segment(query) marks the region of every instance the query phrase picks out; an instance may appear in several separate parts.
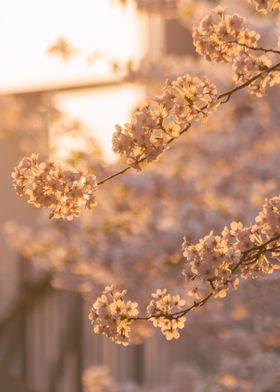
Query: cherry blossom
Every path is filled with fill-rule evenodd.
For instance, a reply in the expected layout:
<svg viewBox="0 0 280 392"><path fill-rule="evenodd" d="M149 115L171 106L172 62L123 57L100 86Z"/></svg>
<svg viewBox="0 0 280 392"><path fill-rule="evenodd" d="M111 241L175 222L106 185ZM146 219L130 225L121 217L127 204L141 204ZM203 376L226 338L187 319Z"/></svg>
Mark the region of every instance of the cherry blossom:
<svg viewBox="0 0 280 392"><path fill-rule="evenodd" d="M21 160L12 173L13 183L16 191L19 196L27 196L28 202L38 208L47 208L51 210L49 218L61 218L70 220L79 215L84 208L91 209L96 205L95 197L96 185L96 181L95 176L86 174L82 171L76 171L65 169L59 164L53 161L48 161L39 163L37 154L33 154L29 157L26 157Z"/></svg>
<svg viewBox="0 0 280 392"><path fill-rule="evenodd" d="M136 302L129 301L125 301L124 298L126 294L126 289L121 292L115 291L113 286L107 286L102 293L97 299L93 305L89 314L89 318L93 326L94 333L104 334L117 344L121 344L125 346L129 344L129 340L131 319L139 314L137 309L138 305Z"/></svg>

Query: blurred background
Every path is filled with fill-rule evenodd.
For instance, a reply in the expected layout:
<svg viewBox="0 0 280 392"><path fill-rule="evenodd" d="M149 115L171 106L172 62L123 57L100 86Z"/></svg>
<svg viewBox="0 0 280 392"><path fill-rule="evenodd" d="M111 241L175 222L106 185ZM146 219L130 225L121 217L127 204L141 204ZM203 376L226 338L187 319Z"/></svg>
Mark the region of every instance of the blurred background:
<svg viewBox="0 0 280 392"><path fill-rule="evenodd" d="M279 273L261 280L242 282L240 290L227 299L214 301L191 315L179 341L167 342L148 325L139 323L135 328L132 345L125 348L116 346L105 338L93 334L87 315L92 302L105 285L114 283L127 288L129 296L145 306L152 290L165 287L184 296L183 261L181 246L183 235L194 242L213 229L218 231L233 220L252 221L265 197L279 193L279 90L273 89L261 100L243 91L204 124L195 124L189 134L177 140L158 162L146 167L142 173L129 173L107 184L98 192L98 208L72 222L50 221L46 215L17 197L12 187L10 173L21 157L36 152L44 159L50 156L74 167L84 167L102 179L125 165L111 152L111 141L114 125L128 122L133 111L147 98L160 93L165 81L186 73L207 76L222 91L232 86L231 73L227 66L208 63L195 55L191 34L192 27L217 3L228 5L230 10L247 16L252 27L262 32L264 44L277 45L272 40L279 27L279 16L264 17L245 1L181 0L105 0L59 1L3 1L0 22L0 158L1 162L0 311L0 390L4 392L113 392L188 392L211 391L278 392L280 383L280 350Z"/></svg>

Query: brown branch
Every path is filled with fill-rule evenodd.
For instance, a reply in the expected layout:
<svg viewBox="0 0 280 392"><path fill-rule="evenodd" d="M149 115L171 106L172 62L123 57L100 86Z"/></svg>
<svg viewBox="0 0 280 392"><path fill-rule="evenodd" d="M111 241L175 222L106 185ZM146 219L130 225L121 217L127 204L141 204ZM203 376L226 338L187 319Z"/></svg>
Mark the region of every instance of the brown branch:
<svg viewBox="0 0 280 392"><path fill-rule="evenodd" d="M105 178L97 183L97 185L101 185L110 180L118 176L123 174L132 168L131 166L128 166L123 169ZM186 133L191 126L191 124L189 124L180 132L180 136L184 133ZM167 143L167 145L173 142L173 141L178 138L172 137ZM137 162L138 164L143 162L147 159L145 158L143 158Z"/></svg>
<svg viewBox="0 0 280 392"><path fill-rule="evenodd" d="M237 41L231 41L227 43L236 44L238 45L246 48L253 51L261 51L265 53L272 53L280 55L280 51L279 51L275 49L259 47L252 47L244 43L241 43Z"/></svg>
<svg viewBox="0 0 280 392"><path fill-rule="evenodd" d="M226 98L226 100L221 102L223 104L229 101L229 100L233 94L242 89L248 86L261 77L265 74L275 71L280 67L280 62L278 62L278 63L262 71L242 84L230 90L229 91L219 95L218 98L219 99Z"/></svg>
<svg viewBox="0 0 280 392"><path fill-rule="evenodd" d="M273 53L279 55L280 55L280 51L275 49L270 48L258 47L252 47L244 43L239 42L236 40L232 40L234 41L224 41L224 44L233 44L238 45L242 47L246 48L249 50L256 51L260 51L266 53ZM208 38L208 36L204 34L199 34L199 37L202 38Z"/></svg>
<svg viewBox="0 0 280 392"><path fill-rule="evenodd" d="M227 103L230 99L232 95L246 87L247 87L255 81L264 75L277 70L280 68L280 62L278 62L278 63L262 71L242 84L226 92L221 94L218 96L218 100L223 100L221 99L225 98L225 100L221 101L221 105ZM131 166L127 166L121 170L103 179L97 183L97 185L101 185L114 178L119 176L123 174L131 169ZM192 124L190 123L180 132L179 136L180 136L185 133L189 130ZM178 138L179 137L172 137L167 143L167 144L171 144L174 140ZM136 163L141 163L145 161L146 159L145 157L140 160ZM203 111L206 107L207 109L207 105L206 105L199 110Z"/></svg>
<svg viewBox="0 0 280 392"><path fill-rule="evenodd" d="M113 179L113 178L125 173L126 172L132 168L129 166L126 167L118 172L115 173L105 178L97 183L97 185L101 185L110 180Z"/></svg>

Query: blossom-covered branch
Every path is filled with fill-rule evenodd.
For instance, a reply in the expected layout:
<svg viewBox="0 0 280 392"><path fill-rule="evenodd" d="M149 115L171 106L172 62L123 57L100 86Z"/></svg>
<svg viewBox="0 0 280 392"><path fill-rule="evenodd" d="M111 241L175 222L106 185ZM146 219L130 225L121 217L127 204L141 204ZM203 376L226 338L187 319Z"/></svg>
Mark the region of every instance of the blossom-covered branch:
<svg viewBox="0 0 280 392"><path fill-rule="evenodd" d="M271 67L271 59L265 55L258 56L250 52L255 51L262 50L258 47L258 43L261 37L260 34L253 30L249 30L246 26L244 18L237 14L231 15L227 15L224 8L219 6L203 18L199 25L193 28L193 38L196 51L203 56L209 61L216 62L224 62L232 65L233 75L234 81L238 84L242 84L260 73L260 71L265 70ZM272 86L280 82L280 72L264 74L249 84L249 91L259 97L263 96L267 86ZM271 49L262 49L267 53L279 54L279 51Z"/></svg>
<svg viewBox="0 0 280 392"><path fill-rule="evenodd" d="M218 96L216 87L206 79L202 80L198 78L187 75L172 82L167 82L162 94L148 102L134 114L131 122L122 127L117 124L113 139L113 151L125 157L129 166L117 173L100 181L100 185L128 170L130 166L140 170L139 164L144 161L150 162L154 160L167 148L170 143L189 129L193 120L199 120L204 119L222 103L227 102L234 93L247 87L258 96L262 96L267 85L272 86L280 81L280 62L272 65L270 59L265 56L251 56L249 49L264 51L268 53L280 54L280 51L256 47L261 35L256 32L247 29L245 25L245 19L236 14L232 15L225 15L225 8L217 7L212 13L206 16L194 30L193 34L194 44L199 54L212 61L222 61L232 63L234 71L234 80L238 86Z"/></svg>
<svg viewBox="0 0 280 392"><path fill-rule="evenodd" d="M226 103L234 93L247 87L263 76L280 70L280 62L256 74L241 84L218 96L215 86L207 81L201 81L188 75L179 78L166 87L163 94L135 114L135 128L140 137L135 139L135 135L117 126L117 133L114 134L115 150L127 155L130 165L115 173L97 182L94 175L90 175L80 172L63 169L59 164L49 160L38 165L38 154L23 158L13 171L12 176L15 189L19 196L26 195L29 199L29 203L39 208L51 208L50 218L59 218L71 220L74 216L78 216L83 207L91 209L96 205L94 195L97 187L125 173L133 167L140 169L140 163L154 160L176 139L190 129L192 120L206 117L221 104ZM165 100L170 100L170 108L169 113L164 104ZM127 129L131 129L132 125L127 125ZM182 117L181 124L177 121ZM202 107L199 103L205 103Z"/></svg>
<svg viewBox="0 0 280 392"><path fill-rule="evenodd" d="M280 62L272 65L271 61L266 55L256 56L251 54L249 49L261 50L257 46L260 36L257 32L247 29L245 25L245 19L236 14L227 16L223 7L217 7L201 21L198 27L194 28L193 35L195 47L198 52L209 60L231 63L233 68L236 87L219 95L216 86L207 79L189 75L182 76L171 82L167 81L161 95L155 97L135 112L130 123L123 126L116 125L116 131L113 135L113 151L125 157L128 166L96 183L95 176L62 169L58 164L48 161L40 165L31 158L24 158L14 170L13 175L14 183L18 196L26 195L30 203L38 207L46 207L51 209L50 217L68 219L78 216L84 207L91 209L95 204L94 196L97 185L101 185L133 168L141 170L140 163L145 162L149 163L157 159L168 147L175 140L190 128L194 120L199 121L205 120L219 105L227 102L236 91L249 87L250 92L260 97L264 94L266 86L280 83ZM279 51L268 49L266 51L274 54Z"/></svg>
<svg viewBox="0 0 280 392"><path fill-rule="evenodd" d="M186 278L186 286L188 295L196 299L190 307L185 308L186 302L178 295L172 296L166 289L162 290L158 289L152 296L152 300L147 307L145 316L138 317L138 303L125 300L126 290L121 292L117 291L111 286L105 288L101 295L92 306L89 316L95 333L104 334L116 343L125 345L129 344L129 338L132 322L143 320L152 320L154 327L159 327L167 340L176 339L180 337L179 329L183 329L186 321L186 314L196 308L203 306L211 297L218 298L224 298L230 289L236 289L239 283L239 277L246 279L250 278L254 279L271 273L279 267L280 225L280 195L265 201L263 208L251 226L246 227L240 222L233 222L230 226L224 228L220 236L215 236L213 232L203 238L195 245L191 244L185 239L183 245L183 254L186 259L186 265L183 272Z"/></svg>
<svg viewBox="0 0 280 392"><path fill-rule="evenodd" d="M150 149L151 153L150 160L156 159L163 151L171 143L180 136L188 131L192 124L190 119L186 127L170 136L164 144L163 138L157 138L157 142L159 146L150 142L149 135L153 132L153 129L146 130L147 135L146 136L150 145L145 145L141 139L145 139L143 134L140 139L138 149L142 148L143 152L141 153L145 156L138 160L130 156L135 154L135 146L137 143L137 139L131 131L126 132L124 129L117 125L117 132L114 134L115 138L115 151L127 156L128 160L131 164L123 169L106 178L105 178L98 182L98 185L103 184L111 179L123 174L132 168L135 167L140 170L139 164L147 160L148 161L147 157L144 152ZM239 85L223 93L219 94L216 98L216 107L220 104L227 103L231 96L235 93L249 86L257 80L271 73L280 71L280 62L279 62L261 71ZM136 127L138 126L137 120L138 120L137 114L141 118L142 114L141 109L135 113ZM177 120L174 114L172 127L177 127ZM208 107L207 104L200 109L204 114ZM192 103L192 98L188 97L186 105ZM145 131L145 127L139 127L139 134L141 129L144 134ZM159 119L161 123L166 118L168 122L168 116ZM129 129L133 128L131 124L126 125ZM149 107L148 105L144 106L146 112ZM199 95L195 91L194 96ZM157 127L154 131L160 131ZM154 120L152 113L152 120ZM187 76L191 78L189 74Z"/></svg>
<svg viewBox="0 0 280 392"><path fill-rule="evenodd" d="M228 43L233 44L235 44L253 51L258 51L266 53L271 53L275 54L280 55L280 50L270 48L266 48L258 46L257 47L251 46L247 45L249 44L239 42L237 41L231 41Z"/></svg>

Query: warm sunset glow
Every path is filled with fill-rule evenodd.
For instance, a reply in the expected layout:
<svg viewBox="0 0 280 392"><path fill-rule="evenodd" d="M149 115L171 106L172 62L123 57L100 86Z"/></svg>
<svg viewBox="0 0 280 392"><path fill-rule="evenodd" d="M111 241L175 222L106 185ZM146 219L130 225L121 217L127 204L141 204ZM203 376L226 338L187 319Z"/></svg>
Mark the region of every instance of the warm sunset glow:
<svg viewBox="0 0 280 392"><path fill-rule="evenodd" d="M146 50L146 35L142 33L146 18L136 17L135 5L124 8L116 5L112 6L112 0L83 0L82 2L62 0L58 1L52 0L45 2L41 0L29 0L23 1L11 0L1 4L0 45L1 58L0 67L0 84L1 92L39 89L56 85L60 86L66 83L75 83L112 78L111 68L99 59L93 66L86 65L85 58L92 52L107 56L112 59L121 60L132 58L140 58ZM60 59L49 56L46 49L61 36L65 37L78 51L79 56L71 60L67 63L63 63Z"/></svg>
<svg viewBox="0 0 280 392"><path fill-rule="evenodd" d="M111 80L118 80L106 58L121 62L141 58L147 49L147 38L145 32L146 17L138 18L134 4L127 7L121 7L115 4L110 0L84 0L82 6L77 2L49 0L47 7L42 1L30 0L23 2L12 0L4 4L3 20L0 25L0 50L1 54L0 71L0 87L2 92L14 92L48 89L56 86L60 87ZM93 132L98 137L108 159L112 159L116 156L111 152L111 139L115 124L127 121L132 111L139 102L144 99L144 90L138 86L123 85L123 86L86 91L60 94L57 101L60 109L84 122ZM65 63L59 57L50 56L47 52L47 48L61 36L65 37L77 51L77 55ZM92 53L98 56L92 64L87 64L86 58ZM18 29L12 29L10 23L11 18ZM108 105L112 108L108 114Z"/></svg>
<svg viewBox="0 0 280 392"><path fill-rule="evenodd" d="M97 88L89 91L87 90L69 93L60 93L57 98L57 106L67 113L71 113L71 117L81 119L86 126L93 131L93 133L97 138L104 150L106 158L110 160L115 160L116 156L112 151L112 136L115 124L124 123L128 120L132 112L140 102L144 100L145 96L145 91L144 87L139 85L124 84L120 86L104 88ZM111 109L108 111L108 106Z"/></svg>
<svg viewBox="0 0 280 392"><path fill-rule="evenodd" d="M49 0L3 0L0 19L0 144L0 392L279 392L280 370L280 196L279 192L280 52L280 0Z"/></svg>

